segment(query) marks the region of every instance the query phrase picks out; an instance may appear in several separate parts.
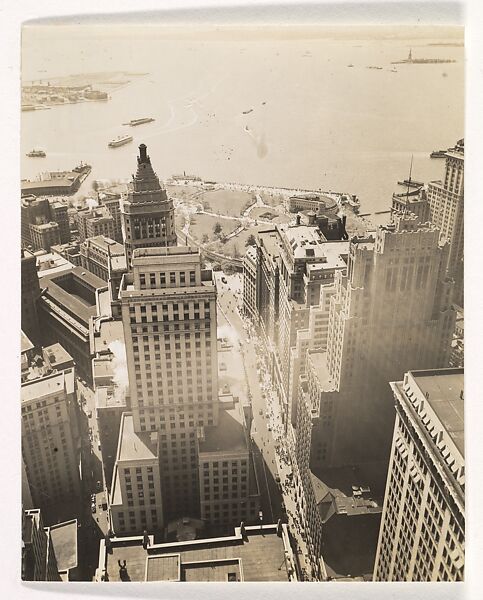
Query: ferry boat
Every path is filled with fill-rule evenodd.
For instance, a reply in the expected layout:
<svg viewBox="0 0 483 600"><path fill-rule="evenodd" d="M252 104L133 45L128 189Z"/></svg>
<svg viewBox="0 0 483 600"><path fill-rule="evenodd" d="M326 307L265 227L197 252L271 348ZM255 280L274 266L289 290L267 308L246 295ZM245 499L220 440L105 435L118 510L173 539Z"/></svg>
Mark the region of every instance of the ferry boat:
<svg viewBox="0 0 483 600"><path fill-rule="evenodd" d="M137 126L142 124L149 123L155 121L155 119L153 118L140 118L138 119L134 119L130 121L127 125L132 126Z"/></svg>
<svg viewBox="0 0 483 600"><path fill-rule="evenodd" d="M171 179L176 182L177 181L187 181L200 182L202 181L201 177L198 176L193 174L186 174L186 172L183 172L183 174L176 174L172 175Z"/></svg>
<svg viewBox="0 0 483 600"><path fill-rule="evenodd" d="M128 135L123 135L125 136L118 136L116 139L112 140L108 143L108 147L113 148L115 148L126 144L132 141L133 141L133 137Z"/></svg>
<svg viewBox="0 0 483 600"><path fill-rule="evenodd" d="M45 151L41 150L36 150L34 149L32 150L26 154L26 156L31 157L45 157L46 155Z"/></svg>
<svg viewBox="0 0 483 600"><path fill-rule="evenodd" d="M244 111L242 111L242 114L246 114L245 115L250 113L253 112L254 109L252 107L251 109Z"/></svg>
<svg viewBox="0 0 483 600"><path fill-rule="evenodd" d="M446 156L447 150L438 150L436 151L432 151L430 154L430 158L445 158Z"/></svg>
<svg viewBox="0 0 483 600"><path fill-rule="evenodd" d="M398 185L412 187L412 188L416 188L423 187L425 183L413 180L409 178L410 179L405 179L402 181L397 181Z"/></svg>

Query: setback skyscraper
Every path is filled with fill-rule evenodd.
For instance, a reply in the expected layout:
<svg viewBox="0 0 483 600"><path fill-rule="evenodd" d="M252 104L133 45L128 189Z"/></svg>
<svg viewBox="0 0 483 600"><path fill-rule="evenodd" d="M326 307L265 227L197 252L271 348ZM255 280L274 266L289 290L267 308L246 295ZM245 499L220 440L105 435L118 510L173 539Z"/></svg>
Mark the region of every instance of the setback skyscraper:
<svg viewBox="0 0 483 600"><path fill-rule="evenodd" d="M450 243L447 265L448 275L454 278L456 283L455 300L458 304L463 305L463 288L464 282L463 265L464 243L464 140L460 139L454 148L450 148L446 153L446 160L444 177L443 181L433 181L428 184L428 190L427 194L430 212L430 220L440 231L442 238Z"/></svg>

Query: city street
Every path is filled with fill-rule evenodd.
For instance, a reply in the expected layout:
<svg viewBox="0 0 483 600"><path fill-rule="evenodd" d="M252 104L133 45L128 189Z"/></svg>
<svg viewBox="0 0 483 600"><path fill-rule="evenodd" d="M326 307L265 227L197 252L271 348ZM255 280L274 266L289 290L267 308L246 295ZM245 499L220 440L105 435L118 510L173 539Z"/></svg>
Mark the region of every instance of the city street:
<svg viewBox="0 0 483 600"><path fill-rule="evenodd" d="M82 567L89 578L94 575L99 547L99 541L107 532L109 528L108 520L107 499L103 487L102 464L95 411L95 395L91 388L82 380L78 378L77 383L79 404L81 408L79 412L79 425L81 437L82 475L83 486L82 513L80 517L81 531L79 542L84 559ZM92 510L95 505L95 512Z"/></svg>
<svg viewBox="0 0 483 600"><path fill-rule="evenodd" d="M297 554L301 570L309 572L307 547L303 538L303 529L297 513L298 502L295 479L285 442L285 436L278 399L272 388L270 378L264 363L262 344L257 338L251 323L241 315L242 297L242 278L240 274L225 275L221 272L216 272L218 295L219 318L227 321L234 330L233 335L238 338L251 400L253 419L251 434L255 447L255 461L259 467L256 471L264 473L260 482L264 520L274 522L281 518L289 523L289 527L297 548ZM223 277L227 283L222 282Z"/></svg>

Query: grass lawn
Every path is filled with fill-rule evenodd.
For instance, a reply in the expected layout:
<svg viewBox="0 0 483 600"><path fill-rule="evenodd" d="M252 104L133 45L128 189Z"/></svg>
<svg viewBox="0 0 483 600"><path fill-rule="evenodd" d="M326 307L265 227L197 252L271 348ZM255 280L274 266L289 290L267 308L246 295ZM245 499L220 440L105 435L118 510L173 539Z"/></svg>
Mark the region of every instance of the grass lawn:
<svg viewBox="0 0 483 600"><path fill-rule="evenodd" d="M210 206L204 209L212 212L229 216L240 216L248 203L252 201L252 194L247 192L218 189L213 191L206 191L202 200Z"/></svg>
<svg viewBox="0 0 483 600"><path fill-rule="evenodd" d="M202 214L196 214L191 216L190 234L201 241L204 234L208 235L210 241L217 239L213 232L213 228L218 221L222 227L222 234L226 235L233 231L240 225L240 221Z"/></svg>
<svg viewBox="0 0 483 600"><path fill-rule="evenodd" d="M166 189L169 195L173 197L186 200L190 200L194 196L195 201L196 200L200 191L200 188L192 186L186 185L166 185Z"/></svg>

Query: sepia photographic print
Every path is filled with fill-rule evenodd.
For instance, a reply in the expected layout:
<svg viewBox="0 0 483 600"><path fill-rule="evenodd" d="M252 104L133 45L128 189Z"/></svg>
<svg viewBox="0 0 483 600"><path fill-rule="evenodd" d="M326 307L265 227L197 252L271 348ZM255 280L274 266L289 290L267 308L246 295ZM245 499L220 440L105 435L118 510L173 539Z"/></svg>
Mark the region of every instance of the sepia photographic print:
<svg viewBox="0 0 483 600"><path fill-rule="evenodd" d="M21 376L22 580L27 581L153 582L463 582L465 578L464 317L464 32L462 27L398 26L180 26L148 21L122 24L104 19L97 24L28 22L21 31Z"/></svg>

